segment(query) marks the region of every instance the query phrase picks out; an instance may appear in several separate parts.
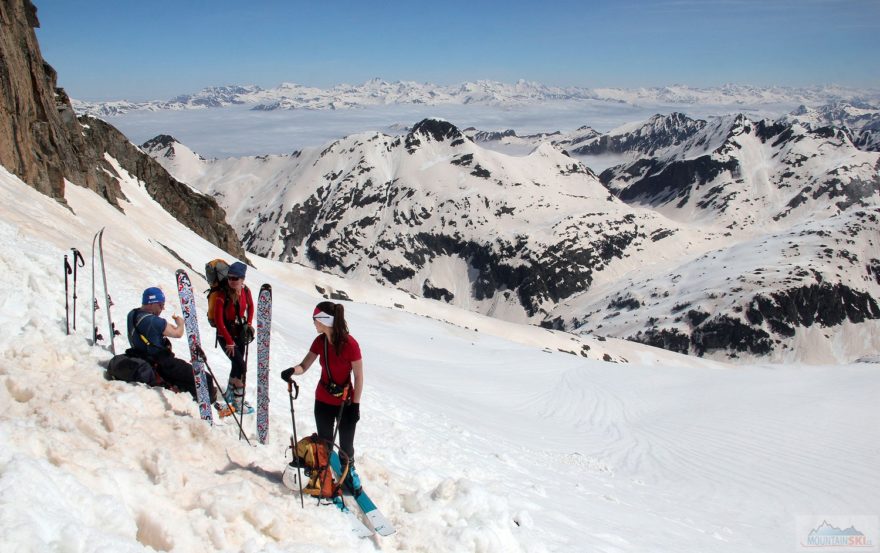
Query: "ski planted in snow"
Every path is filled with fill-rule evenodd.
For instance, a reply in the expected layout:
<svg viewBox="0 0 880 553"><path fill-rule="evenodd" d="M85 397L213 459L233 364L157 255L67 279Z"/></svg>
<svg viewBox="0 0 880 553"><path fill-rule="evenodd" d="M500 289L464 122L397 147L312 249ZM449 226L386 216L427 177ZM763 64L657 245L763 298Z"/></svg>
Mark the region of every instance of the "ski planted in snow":
<svg viewBox="0 0 880 553"><path fill-rule="evenodd" d="M93 238L92 245L91 268L91 315L92 337L92 345L96 345L98 341L103 340L103 336L99 333L97 325L96 316L99 306L96 295L96 280L95 276L96 260L96 255L97 233ZM103 228L99 231L103 233Z"/></svg>
<svg viewBox="0 0 880 553"><path fill-rule="evenodd" d="M96 319L96 312L99 308L98 300L96 290L97 286L96 275L96 260L99 265L101 273L103 285L105 306L107 317L110 347L111 352L115 355L115 347L114 338L120 334L113 322L110 308L113 304L107 286L107 282L103 251L103 234L105 229L101 228L93 237L92 246L92 327L93 345L104 338L98 331Z"/></svg>
<svg viewBox="0 0 880 553"><path fill-rule="evenodd" d="M355 488L352 483L351 474L349 474L346 479L343 486L344 490L351 494L357 504L369 522L378 534L382 536L388 536L395 533L396 529L372 501L367 494L363 491L362 487ZM333 471L337 476L342 472L341 462L337 452L334 450L330 452L330 464Z"/></svg>
<svg viewBox="0 0 880 553"><path fill-rule="evenodd" d="M182 269L176 270L176 275L181 306L191 357L200 414L201 418L213 424L213 418L209 392L205 374L205 368L201 346L195 301L191 282L187 273Z"/></svg>
<svg viewBox="0 0 880 553"><path fill-rule="evenodd" d="M256 417L259 442L264 445L268 442L269 420L269 374L272 302L272 290L270 284L263 284L259 292L257 308L257 365L258 371L257 406Z"/></svg>

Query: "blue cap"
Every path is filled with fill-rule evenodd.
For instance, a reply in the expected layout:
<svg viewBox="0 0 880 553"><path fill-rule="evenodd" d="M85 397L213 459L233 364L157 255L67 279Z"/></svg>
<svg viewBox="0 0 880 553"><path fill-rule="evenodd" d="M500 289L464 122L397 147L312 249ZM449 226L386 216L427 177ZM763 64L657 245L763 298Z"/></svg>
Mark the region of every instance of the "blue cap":
<svg viewBox="0 0 880 553"><path fill-rule="evenodd" d="M142 298L142 304L145 305L165 303L165 296L161 289L157 287L151 287L144 290Z"/></svg>
<svg viewBox="0 0 880 553"><path fill-rule="evenodd" d="M235 277L244 278L246 274L247 267L244 263L240 262L235 262L229 266L228 276L233 276Z"/></svg>

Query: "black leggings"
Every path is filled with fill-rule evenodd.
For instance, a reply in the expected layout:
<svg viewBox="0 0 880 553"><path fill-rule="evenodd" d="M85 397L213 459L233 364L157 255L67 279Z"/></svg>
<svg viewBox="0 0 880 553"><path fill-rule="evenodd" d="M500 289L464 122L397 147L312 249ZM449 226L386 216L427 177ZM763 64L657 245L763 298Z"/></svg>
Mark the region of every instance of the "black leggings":
<svg viewBox="0 0 880 553"><path fill-rule="evenodd" d="M170 385L177 387L181 391L189 392L198 402L192 365L184 360L177 358L172 355L164 355L154 360L154 365L158 373L164 381ZM205 377L211 402L216 401L216 391L211 377L205 370Z"/></svg>
<svg viewBox="0 0 880 553"><path fill-rule="evenodd" d="M354 457L354 449L353 445L357 423L359 419L359 406L354 408L352 404L348 404L343 410L341 420L338 431L340 447L353 461ZM336 419L339 414L340 406L335 406L316 400L314 410L318 436L328 442L333 439L333 431Z"/></svg>
<svg viewBox="0 0 880 553"><path fill-rule="evenodd" d="M218 336L218 342L227 356L232 361L229 378L232 379L234 378L244 380L247 370L247 366L245 358L245 353L246 343L243 337L233 339L235 346L234 355L229 355L225 347L226 341L222 336Z"/></svg>

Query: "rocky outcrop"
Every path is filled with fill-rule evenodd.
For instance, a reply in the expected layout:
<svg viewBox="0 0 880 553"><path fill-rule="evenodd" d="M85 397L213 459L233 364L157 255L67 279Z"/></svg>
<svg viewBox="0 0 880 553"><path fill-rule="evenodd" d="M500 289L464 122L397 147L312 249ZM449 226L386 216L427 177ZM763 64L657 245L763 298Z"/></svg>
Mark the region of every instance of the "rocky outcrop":
<svg viewBox="0 0 880 553"><path fill-rule="evenodd" d="M133 176L144 182L148 193L167 211L179 221L210 242L240 259L245 259L245 253L235 232L226 222L226 213L217 203L215 199L197 192L187 185L176 180L157 162L134 145L116 128L98 119L83 116L80 120L84 127L89 145L95 154L105 152L115 159L127 171Z"/></svg>
<svg viewBox="0 0 880 553"><path fill-rule="evenodd" d="M0 0L0 105L0 163L23 181L43 193L63 201L65 179L94 190L114 204L120 193L117 185L97 167L102 164L93 157L86 156L87 146L82 137L81 130L67 96L62 89L56 87L56 71L43 61L34 30L39 24L36 7L28 0Z"/></svg>
<svg viewBox="0 0 880 553"><path fill-rule="evenodd" d="M105 153L116 159L124 169L144 182L150 195L175 217L204 238L237 257L244 258L244 252L234 231L225 221L225 213L212 198L202 195L174 179L156 162L129 142L127 138L107 123L91 118L77 119L65 91L56 86L57 74L42 58L34 30L39 24L36 7L28 0L0 0L0 163L24 182L45 194L64 202L65 180L93 190L117 208L123 195L114 169L105 159Z"/></svg>
<svg viewBox="0 0 880 553"><path fill-rule="evenodd" d="M653 156L660 150L682 144L706 127L706 121L691 119L681 113L673 113L669 115L656 115L651 118L643 125L634 131L620 134L596 135L593 140L586 141L582 144L574 144L570 149L571 154L584 155L619 154L630 152L635 152L647 156Z"/></svg>

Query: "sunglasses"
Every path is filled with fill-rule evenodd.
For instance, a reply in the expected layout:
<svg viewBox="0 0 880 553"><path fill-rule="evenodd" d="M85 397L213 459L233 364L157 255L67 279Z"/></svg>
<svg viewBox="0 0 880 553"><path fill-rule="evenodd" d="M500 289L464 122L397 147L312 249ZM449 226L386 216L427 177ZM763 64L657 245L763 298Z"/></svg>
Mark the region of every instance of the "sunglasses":
<svg viewBox="0 0 880 553"><path fill-rule="evenodd" d="M227 279L230 281L238 281L243 279L241 277L233 276L229 276Z"/></svg>

